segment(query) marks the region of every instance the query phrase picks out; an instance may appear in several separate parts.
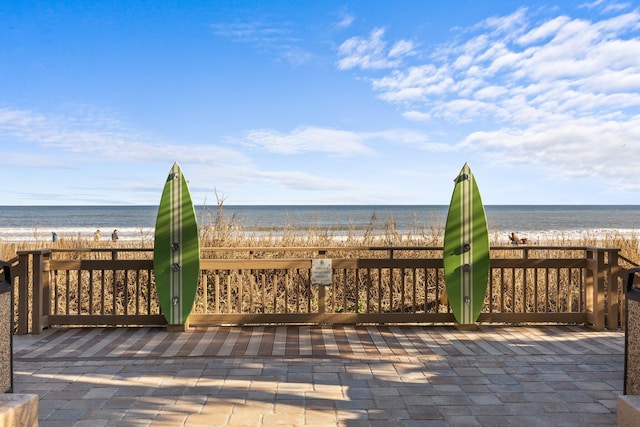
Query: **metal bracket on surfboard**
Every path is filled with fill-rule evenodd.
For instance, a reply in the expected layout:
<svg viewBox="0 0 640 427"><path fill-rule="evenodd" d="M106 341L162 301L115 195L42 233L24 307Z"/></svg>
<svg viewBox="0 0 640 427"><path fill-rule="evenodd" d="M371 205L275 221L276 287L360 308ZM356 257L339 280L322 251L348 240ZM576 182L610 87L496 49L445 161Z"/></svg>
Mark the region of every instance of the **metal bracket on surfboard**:
<svg viewBox="0 0 640 427"><path fill-rule="evenodd" d="M176 252L177 251L180 249L180 244L176 242L175 242L173 243L172 243L171 247L172 251Z"/></svg>

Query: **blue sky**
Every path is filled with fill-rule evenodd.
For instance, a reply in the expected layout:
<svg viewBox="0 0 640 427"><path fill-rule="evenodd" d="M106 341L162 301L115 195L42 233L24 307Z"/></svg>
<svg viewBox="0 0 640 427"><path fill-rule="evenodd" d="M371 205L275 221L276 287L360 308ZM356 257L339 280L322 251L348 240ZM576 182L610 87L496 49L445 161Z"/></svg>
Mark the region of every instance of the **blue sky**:
<svg viewBox="0 0 640 427"><path fill-rule="evenodd" d="M157 204L167 172L177 160L189 179L195 204L215 204L216 194L228 204L449 204L454 177L467 161L476 175L485 204L639 204L640 193L640 3L628 1L340 1L110 1L100 2L0 0L0 142L4 179L1 205Z"/></svg>

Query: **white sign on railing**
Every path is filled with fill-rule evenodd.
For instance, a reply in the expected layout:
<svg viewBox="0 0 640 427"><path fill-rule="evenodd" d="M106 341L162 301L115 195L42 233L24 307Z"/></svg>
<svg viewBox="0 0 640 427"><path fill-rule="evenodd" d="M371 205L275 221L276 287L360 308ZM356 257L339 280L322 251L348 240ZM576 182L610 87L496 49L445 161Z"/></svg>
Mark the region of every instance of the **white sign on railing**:
<svg viewBox="0 0 640 427"><path fill-rule="evenodd" d="M332 285L332 259L327 259L322 258L320 259L312 259L311 274L311 283L315 285L324 285L322 286Z"/></svg>

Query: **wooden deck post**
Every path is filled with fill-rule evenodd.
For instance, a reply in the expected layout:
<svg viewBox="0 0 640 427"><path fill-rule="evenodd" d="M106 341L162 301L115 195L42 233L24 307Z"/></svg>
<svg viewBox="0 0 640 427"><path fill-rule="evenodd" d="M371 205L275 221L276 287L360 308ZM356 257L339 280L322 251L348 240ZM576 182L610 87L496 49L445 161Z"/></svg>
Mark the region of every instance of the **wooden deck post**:
<svg viewBox="0 0 640 427"><path fill-rule="evenodd" d="M30 309L29 298L29 283L30 281L29 270L30 252L18 252L18 263L17 274L19 278L17 295L18 301L17 307L18 313L18 325L17 334L23 335L29 333L29 313Z"/></svg>
<svg viewBox="0 0 640 427"><path fill-rule="evenodd" d="M585 299L587 315L592 326L596 331L600 331L604 330L605 324L605 306L604 283L604 251L592 248L586 249L587 265L587 276L585 292L586 292Z"/></svg>
<svg viewBox="0 0 640 427"><path fill-rule="evenodd" d="M607 260L606 277L607 287L606 291L607 295L607 305L606 312L607 316L606 327L610 330L617 330L618 328L620 317L620 303L619 290L620 268L618 264L618 250L607 250Z"/></svg>
<svg viewBox="0 0 640 427"><path fill-rule="evenodd" d="M40 334L44 328L48 326L48 317L50 313L51 300L50 297L50 280L48 268L48 263L51 254L51 250L41 250L33 253L32 263L33 273L33 293L32 316L32 334Z"/></svg>
<svg viewBox="0 0 640 427"><path fill-rule="evenodd" d="M319 326L323 327L326 326L327 313L326 312L326 290L324 285L317 286L318 290L318 310ZM326 257L326 251L319 251L318 255L320 259Z"/></svg>

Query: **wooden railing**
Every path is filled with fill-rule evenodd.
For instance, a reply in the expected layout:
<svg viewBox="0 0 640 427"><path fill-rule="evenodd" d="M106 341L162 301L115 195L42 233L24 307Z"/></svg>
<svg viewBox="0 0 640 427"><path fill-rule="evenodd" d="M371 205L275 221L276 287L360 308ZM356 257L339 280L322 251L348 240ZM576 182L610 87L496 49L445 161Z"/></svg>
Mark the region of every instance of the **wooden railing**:
<svg viewBox="0 0 640 427"><path fill-rule="evenodd" d="M446 323L455 321L446 300L441 247L329 247L321 248L204 248L201 255L201 278L194 308L189 320L189 325L293 323ZM15 281L16 330L17 334L38 333L44 328L55 325L161 325L166 323L157 303L153 273L152 250L111 249L76 250L48 249L19 252L14 267ZM626 270L619 265L619 249L577 247L517 246L519 247L491 247L491 273L483 310L478 322L535 323L570 323L587 324L598 330L624 327L622 280ZM311 264L313 258L331 258L333 270L333 283L329 286L311 285Z"/></svg>

